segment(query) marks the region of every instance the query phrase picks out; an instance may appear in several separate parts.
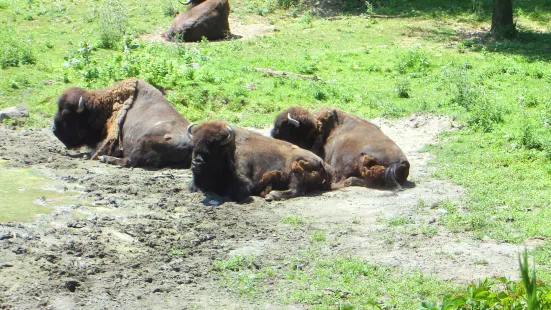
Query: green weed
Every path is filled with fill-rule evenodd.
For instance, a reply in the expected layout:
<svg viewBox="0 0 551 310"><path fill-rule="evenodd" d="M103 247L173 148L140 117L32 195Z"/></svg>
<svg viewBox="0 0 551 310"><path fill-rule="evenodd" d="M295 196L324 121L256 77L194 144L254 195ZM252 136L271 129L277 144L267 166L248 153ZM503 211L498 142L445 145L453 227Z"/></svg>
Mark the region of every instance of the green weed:
<svg viewBox="0 0 551 310"><path fill-rule="evenodd" d="M13 26L4 24L0 29L0 68L3 69L10 67L16 67L20 65L31 64L35 64L37 59L34 49L31 44L19 37Z"/></svg>
<svg viewBox="0 0 551 310"><path fill-rule="evenodd" d="M124 6L122 1L110 0L106 2L100 2L96 10L97 25L99 30L100 38L99 46L107 49L116 47L121 42L123 37L128 31L128 8Z"/></svg>
<svg viewBox="0 0 551 310"><path fill-rule="evenodd" d="M306 222L304 218L298 215L289 215L291 216L287 216L280 219L281 223L294 225L295 226L299 226L305 224L305 222Z"/></svg>
<svg viewBox="0 0 551 310"><path fill-rule="evenodd" d="M313 242L324 242L326 239L326 234L324 231L316 230L311 232L310 239Z"/></svg>

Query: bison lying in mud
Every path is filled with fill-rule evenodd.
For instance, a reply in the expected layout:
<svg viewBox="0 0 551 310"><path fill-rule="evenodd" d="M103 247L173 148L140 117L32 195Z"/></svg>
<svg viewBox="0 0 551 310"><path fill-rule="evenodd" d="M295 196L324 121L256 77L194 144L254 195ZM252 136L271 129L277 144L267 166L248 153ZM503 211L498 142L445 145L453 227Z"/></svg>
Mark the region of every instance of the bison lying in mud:
<svg viewBox="0 0 551 310"><path fill-rule="evenodd" d="M193 0L183 4L190 4L190 8L176 16L167 32L163 36L170 41L176 41L195 42L199 41L204 37L210 40L224 39L229 35L230 31L228 18L230 10L228 0Z"/></svg>
<svg viewBox="0 0 551 310"><path fill-rule="evenodd" d="M80 88L70 88L61 95L58 101L58 111L54 118L53 134L68 148L77 148L83 146L87 146L93 149L91 159L99 159L108 163L130 167L139 166L161 167L166 166L173 166L190 167L191 161L192 145L186 134L186 129L190 123L178 113L171 103L165 98L159 90L144 81L130 78L104 89L91 91Z"/></svg>
<svg viewBox="0 0 551 310"><path fill-rule="evenodd" d="M196 126L191 124L188 130L188 134L193 143L193 156L191 169L193 174L193 183L196 188L205 191L210 191L235 201L241 201L252 195L258 195L269 200L283 199L298 196L310 190L329 190L332 176L330 168L323 160L314 154L289 143L268 137L237 127L231 127L221 121L215 121Z"/></svg>
<svg viewBox="0 0 551 310"><path fill-rule="evenodd" d="M374 124L366 120L336 108L325 108L312 115L304 109L299 107L292 107L280 113L275 119L274 126L271 133L272 137L290 142L315 153L325 160L334 170L333 178L337 184L373 187L395 187L400 188L405 182L409 174L410 164L401 149Z"/></svg>

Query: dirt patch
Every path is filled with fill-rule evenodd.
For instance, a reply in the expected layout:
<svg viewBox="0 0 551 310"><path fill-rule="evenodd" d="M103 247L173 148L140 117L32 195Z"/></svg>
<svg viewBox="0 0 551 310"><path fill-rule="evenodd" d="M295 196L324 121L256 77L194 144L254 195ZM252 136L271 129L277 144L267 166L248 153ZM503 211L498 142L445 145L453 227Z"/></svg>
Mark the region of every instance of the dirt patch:
<svg viewBox="0 0 551 310"><path fill-rule="evenodd" d="M73 152L67 152L49 130L21 131L0 127L0 160L8 160L7 167L33 167L60 184L59 190L80 192L83 203L58 206L53 214L39 216L31 223L0 223L0 236L13 236L0 241L0 307L65 309L74 308L160 308L164 309L199 308L282 308L277 300L251 301L231 293L220 285L220 274L215 269L215 261L224 260L233 255L254 255L260 267L280 265L298 252L309 241L311 229L324 230L329 238L325 249L336 255L354 255L379 264L392 265L434 273L441 278L465 281L485 276L499 275L516 276L516 246L489 241L477 240L466 234L451 234L438 224L439 218L446 215L430 207L445 199L458 199L464 191L459 187L432 177L433 168L428 165L430 155L420 151L424 144L433 143L440 130L452 128L452 122L446 118L428 115L416 115L398 120L375 120L389 136L397 141L412 163L411 179L415 183L403 191L397 192L358 188L352 188L273 203L257 198L246 204L224 203L217 206L218 197L187 191L192 176L189 170L166 170L123 169L83 159ZM412 232L411 226L390 226L388 220L400 216L415 226L435 226L438 232L432 236ZM298 229L280 220L291 215L301 216L307 220L307 226Z"/></svg>
<svg viewBox="0 0 551 310"><path fill-rule="evenodd" d="M239 19L230 17L229 19L231 34L229 40L244 39L250 39L256 36L265 35L273 33L279 30L275 26L263 23L256 23L248 24L244 23ZM146 41L150 41L163 42L169 44L177 44L172 42L166 41L162 34L166 29L159 29L152 33L146 34L139 37L141 39Z"/></svg>

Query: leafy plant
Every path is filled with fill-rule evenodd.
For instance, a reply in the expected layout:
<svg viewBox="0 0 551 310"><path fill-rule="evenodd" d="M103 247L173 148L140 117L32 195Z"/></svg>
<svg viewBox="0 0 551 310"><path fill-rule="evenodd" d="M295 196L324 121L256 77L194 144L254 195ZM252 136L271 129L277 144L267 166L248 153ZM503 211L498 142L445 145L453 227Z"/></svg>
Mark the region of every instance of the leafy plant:
<svg viewBox="0 0 551 310"><path fill-rule="evenodd" d="M0 68L4 69L8 67L16 67L20 65L31 64L35 64L37 59L35 52L31 44L19 37L13 27L9 25L3 25L0 28Z"/></svg>
<svg viewBox="0 0 551 310"><path fill-rule="evenodd" d="M114 48L122 39L128 30L128 17L127 13L128 9L123 5L121 1L111 0L105 2L100 2L99 7L96 9L97 13L97 25L99 29L100 39L99 46L105 48Z"/></svg>
<svg viewBox="0 0 551 310"><path fill-rule="evenodd" d="M547 284L537 282L535 267L530 274L527 249L521 255L519 252L519 262L522 281L512 281L503 277L494 279L484 279L475 284L469 284L466 288L451 295L446 295L440 305L433 302L421 302L421 309L430 310L466 309L479 309L483 310L487 309L520 310L526 309L530 310L551 309L551 289Z"/></svg>

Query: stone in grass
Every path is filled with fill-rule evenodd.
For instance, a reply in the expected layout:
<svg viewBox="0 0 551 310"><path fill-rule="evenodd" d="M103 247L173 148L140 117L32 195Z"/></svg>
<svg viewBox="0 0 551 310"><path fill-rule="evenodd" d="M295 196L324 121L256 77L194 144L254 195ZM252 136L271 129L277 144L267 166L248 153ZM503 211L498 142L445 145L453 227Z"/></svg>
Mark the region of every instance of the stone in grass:
<svg viewBox="0 0 551 310"><path fill-rule="evenodd" d="M28 107L25 105L21 105L19 106L9 107L2 110L0 110L0 121L2 121L5 119L16 119L27 118L29 115Z"/></svg>

